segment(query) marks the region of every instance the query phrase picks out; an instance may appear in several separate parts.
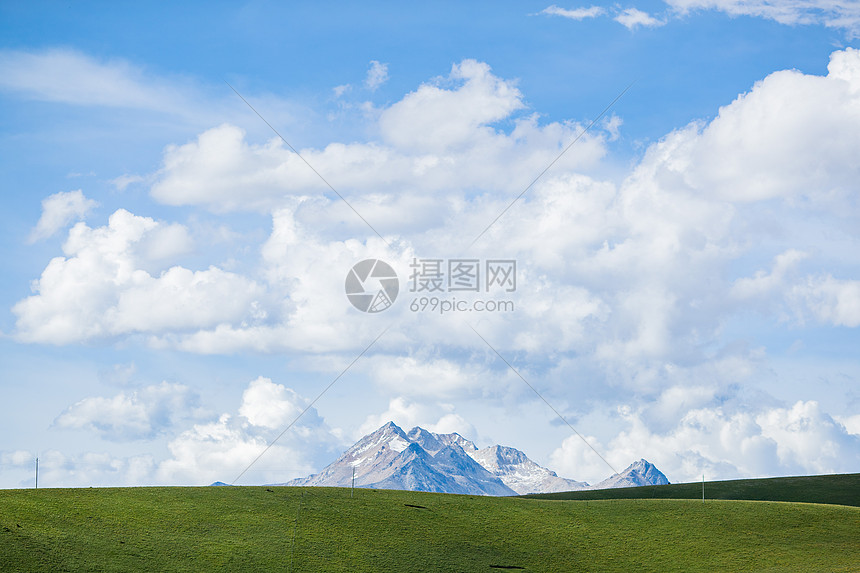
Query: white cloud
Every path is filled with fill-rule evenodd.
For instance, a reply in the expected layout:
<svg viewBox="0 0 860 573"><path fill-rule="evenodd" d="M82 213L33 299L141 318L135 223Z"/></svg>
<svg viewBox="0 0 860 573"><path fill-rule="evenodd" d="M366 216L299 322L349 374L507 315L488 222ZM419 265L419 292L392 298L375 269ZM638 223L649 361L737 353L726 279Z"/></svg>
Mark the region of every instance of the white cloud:
<svg viewBox="0 0 860 573"><path fill-rule="evenodd" d="M860 326L860 280L851 280L837 279L829 275L817 277L809 277L805 282L794 287L789 295L790 298L806 307L818 321L838 326L853 327Z"/></svg>
<svg viewBox="0 0 860 573"><path fill-rule="evenodd" d="M613 19L632 31L637 27L658 27L664 25L665 22L657 19L647 13L635 8L627 8L620 11Z"/></svg>
<svg viewBox="0 0 860 573"><path fill-rule="evenodd" d="M556 5L551 5L540 12L540 14L559 16L570 19L579 21L585 19L596 17L605 13L605 9L599 6L591 6L587 8L564 9L559 7Z"/></svg>
<svg viewBox="0 0 860 573"><path fill-rule="evenodd" d="M56 427L70 429L86 429L98 432L104 439L117 441L152 438L157 434L169 430L179 421L193 415L198 406L199 397L185 385L163 382L159 385L148 386L133 392L122 392L110 398L100 397L88 397L71 406L53 422Z"/></svg>
<svg viewBox="0 0 860 573"><path fill-rule="evenodd" d="M860 168L850 152L860 144L860 116L856 111L860 96L860 51L848 48L832 54L828 75L824 77L804 74L796 71L775 72L756 84L752 90L721 109L719 115L692 141L686 157L678 158L686 162L685 179L693 187L734 202L759 201L777 197L809 201L814 208L842 209L849 206L852 190L860 175Z"/></svg>
<svg viewBox="0 0 860 573"><path fill-rule="evenodd" d="M138 183L145 181L145 179L138 175L125 174L115 178L109 181L116 187L116 189L121 192L124 191L128 186L133 184Z"/></svg>
<svg viewBox="0 0 860 573"><path fill-rule="evenodd" d="M790 408L775 408L756 415L756 421L762 429L762 434L777 443L777 453L781 463L788 468L799 467L808 472L825 473L840 473L855 468L860 460L860 437L848 434L843 427L821 409L818 403L814 401L803 402L799 401Z"/></svg>
<svg viewBox="0 0 860 573"><path fill-rule="evenodd" d="M787 71L772 74L720 110L713 122L689 124L653 144L626 176L603 181L586 171L598 164L615 127L582 141L487 232L471 252L477 257L516 257L519 265L516 313L467 317L496 346L557 402L583 419L570 418L620 468L644 455L677 481L701 475L732 477L841 468L832 450L850 461L857 448L818 406L785 407L763 394L752 407L725 400L728 385L760 387L752 375L758 350L739 349L728 328L750 308L784 305L827 325L860 326L858 277L850 262L856 244L854 182L860 178L851 150L859 146L860 52L850 49L833 53L826 77ZM256 146L230 124L206 131L190 144L168 148L152 195L161 202L226 210L254 207L272 216L272 229L241 275L216 268L192 271L170 261L195 246L188 229L118 210L105 227L74 226L64 247L65 255L49 263L32 296L15 306L22 340L64 343L144 333L154 345L206 353L301 351L321 355L320 368L340 371L384 327L376 318L395 324L373 351L356 366L392 398L385 413L368 417L363 428L372 430L387 421L447 430L472 417L445 405L479 400L498 408L512 386L486 367L469 367L450 348L470 350L468 361L488 350L457 317L409 313L405 280L412 256L454 256L546 166L578 130L573 123L539 124L535 116L519 117L526 101L513 82L494 76L487 65L466 60L447 77L423 85L377 114L380 142L335 144L302 152L338 189L347 180L349 200L372 221L383 221L401 235L382 228L394 246L373 237L342 203L320 195L324 185L276 140ZM199 483L237 472L265 446L265 436L305 402L286 388L261 378L249 387L239 413L196 426L174 440L173 458L157 474L170 483ZM403 272L402 299L382 317L370 317L352 309L342 293L346 270L358 260L381 256ZM563 444L552 467L578 479L603 479L608 468L576 439ZM829 243L797 232L812 211L839 240ZM620 387L630 392L630 403L602 419L599 410ZM784 445L791 440L819 442L830 452L804 463L803 448ZM298 446L287 443L279 453L313 465ZM705 369L716 353L723 362Z"/></svg>
<svg viewBox="0 0 860 573"><path fill-rule="evenodd" d="M160 462L155 474L160 483L201 484L217 481L230 482L242 472L247 470L240 483L268 483L284 481L311 473L319 457L327 458L333 445L342 446L336 431L329 428L313 407L289 431L274 442L281 432L297 413L304 409L307 400L291 389L260 376L250 383L244 392L237 416L225 413L213 422L198 424L174 438L168 445L171 457ZM263 458L257 459L271 443Z"/></svg>
<svg viewBox="0 0 860 573"><path fill-rule="evenodd" d="M36 226L31 232L29 241L33 242L43 239L49 238L73 221L84 219L91 210L98 206L98 202L85 197L81 190L65 192L59 192L48 197L42 201L42 214Z"/></svg>
<svg viewBox="0 0 860 573"><path fill-rule="evenodd" d="M840 417L836 416L834 417L839 423L843 425L848 433L855 435L860 436L860 413L852 416L844 416Z"/></svg>
<svg viewBox="0 0 860 573"><path fill-rule="evenodd" d="M180 114L184 110L193 109L186 94L174 84L168 83L122 60L99 61L77 51L64 49L51 49L36 53L5 50L0 52L0 89L18 92L32 99L78 105L92 105L153 110Z"/></svg>
<svg viewBox="0 0 860 573"><path fill-rule="evenodd" d="M178 225L166 225L149 218L136 216L121 209L110 216L108 226L91 228L81 222L72 228L63 247L66 257L56 257L50 262L34 285L35 294L19 302L12 308L17 317L17 336L24 341L60 344L125 334L195 329L248 318L254 301L263 295L263 290L252 281L214 267L200 272L174 265L155 276L143 269L161 264L187 249L188 236Z"/></svg>
<svg viewBox="0 0 860 573"><path fill-rule="evenodd" d="M710 479L731 479L780 475L805 475L854 471L860 461L860 437L848 433L813 401L800 401L790 407L761 407L731 412L718 405L688 408L674 426L665 431L654 431L643 419L640 412L625 410L622 416L623 429L605 443L591 436L587 439L619 470L636 459L643 457L656 464L672 482L694 481L704 473ZM552 466L559 474L593 482L607 477L608 468L577 436L571 436L551 455Z"/></svg>
<svg viewBox="0 0 860 573"><path fill-rule="evenodd" d="M40 486L53 487L68 487L146 485L154 485L158 483L153 478L155 463L152 455L140 455L125 457L118 457L106 452L88 452L76 455L68 455L56 450L50 450L40 454Z"/></svg>
<svg viewBox="0 0 860 573"><path fill-rule="evenodd" d="M844 30L850 39L860 36L860 4L852 0L783 0L776 2L769 0L664 0L677 16L682 16L696 10L713 10L723 12L731 16L748 16L768 19L787 25L821 24L827 27ZM639 26L650 27L663 26L666 22L634 7L626 8L615 7L613 19L629 29ZM540 14L558 16L578 21L607 14L607 10L599 6L565 9L552 4L540 12Z"/></svg>
<svg viewBox="0 0 860 573"><path fill-rule="evenodd" d="M374 91L377 89L388 80L388 65L375 60L370 62L371 65L367 73L364 84L369 90Z"/></svg>
<svg viewBox="0 0 860 573"><path fill-rule="evenodd" d="M773 271L749 277L734 277L729 265L755 249L758 234L756 203L775 200L786 223L802 213L796 207L813 203L824 216L843 217L851 211L850 182L858 177L856 162L843 151L830 153L821 149L853 149L860 129L850 112L859 93L852 83L860 64L857 50L834 52L828 77L777 71L728 106L709 125L690 124L649 147L640 163L619 183L602 182L578 173L580 164L561 162L476 244L475 255L503 254L520 259L517 313L480 317L492 325L490 339L502 349L593 353L601 360L689 359L704 344L715 343L726 317L742 305L761 305L764 299L788 300L799 252L811 252L806 244L782 243ZM254 281L285 297L277 301L257 297L258 304L238 319L196 322L189 330L160 336L161 343L196 352L271 351L290 348L324 352L354 348L363 337L344 334L361 332L369 339L378 334L343 301L342 283L346 270L358 259L381 256L405 272L416 251L441 256L458 250L523 188L512 182L526 171L540 172L574 130L557 123L539 127L532 118L518 120L511 134L498 133L487 125L522 106L522 96L513 85L492 75L487 66L466 60L445 81L424 85L381 113L382 133L405 131L422 113L437 128L446 125L438 116L451 103L469 102L447 137L436 138L437 150L414 152L399 147L424 145L415 127L407 140L388 144L331 144L323 150L305 152L326 175L350 172L354 205L372 221L394 221L408 238L390 249L374 238L366 243L330 237L332 222L343 222L350 237L371 234L345 205L316 195L317 178L276 142L260 146L248 145L241 130L225 125L205 133L194 143L168 150L160 181L152 190L158 200L228 209L257 204L273 213L273 227ZM826 319L827 302L816 313L823 320L851 324L850 287L830 285L828 297L841 302L837 313ZM456 190L474 185L507 187L513 195L468 197ZM425 334L399 332L403 340L440 341L434 334L448 322L438 316ZM598 159L604 151L599 139L571 151ZM474 335L459 329L445 340L452 344L475 344ZM836 131L810 129L812 117ZM151 331L180 328L166 323L147 327ZM396 193L385 189L412 180ZM411 180L423 160L422 178ZM500 332L516 332L514 337L493 337ZM402 306L388 313L407 316Z"/></svg>
<svg viewBox="0 0 860 573"><path fill-rule="evenodd" d="M263 436L250 434L234 421L230 415L224 414L215 422L203 424L195 424L192 429L185 431L169 443L168 447L172 457L159 463L156 475L160 483L173 484L189 484L206 485L215 481L223 481L229 483L243 470L251 464L265 449L267 444ZM271 455L284 456L293 453L282 446L276 446L272 450Z"/></svg>
<svg viewBox="0 0 860 573"><path fill-rule="evenodd" d="M215 481L229 482L248 468L240 483L270 483L284 481L311 473L343 447L339 430L329 428L313 407L253 465L250 465L280 433L299 406L303 408L307 401L293 390L260 376L246 387L237 413L224 413L208 422L195 422L185 431L177 431L182 422L192 422L201 415L197 407L198 396L184 385L164 383L147 387L133 393L125 392L109 398L95 397L87 398L72 406L55 420L57 427L95 431L108 440L151 438L157 433L170 435L167 445L168 456L160 459L153 455L125 456L107 452L84 452L71 455L52 450L40 454L40 482L50 487L74 487L104 485L206 485ZM28 452L0 452L2 465L31 469L34 456Z"/></svg>
<svg viewBox="0 0 860 573"><path fill-rule="evenodd" d="M838 279L829 274L809 275L803 278L796 277L794 269L800 261L809 258L810 254L792 249L779 255L775 258L771 272L757 271L753 277L745 277L737 279L732 286L731 295L744 300L760 300L769 305L785 304L791 309L801 324L810 316L819 322L836 326L856 327L860 325L860 280Z"/></svg>
<svg viewBox="0 0 860 573"><path fill-rule="evenodd" d="M286 426L295 419L302 411L305 405L300 397L292 390L263 377L251 382L243 394L242 403L238 410L239 414L247 419L251 424L271 429L282 428Z"/></svg>
<svg viewBox="0 0 860 573"><path fill-rule="evenodd" d="M796 267L799 262L809 257L809 254L795 249L791 249L775 257L770 274L761 270L757 271L753 277L743 277L736 280L732 286L731 294L742 299L758 297L769 297L777 290L784 288L786 275Z"/></svg>
<svg viewBox="0 0 860 573"><path fill-rule="evenodd" d="M572 122L539 125L536 116L515 116L526 107L514 83L494 76L486 64L469 59L453 66L448 77L428 83L378 113L373 128L382 140L363 143L331 143L324 148L299 150L303 157L370 220L398 226L392 231L380 225L383 235L404 230L416 231L414 223L426 224L427 212L443 220L466 188L500 194L518 193L556 157L564 144L571 142L582 127ZM329 191L318 175L276 137L263 144L247 143L244 131L228 123L201 133L196 140L182 145L170 145L165 149L163 165L150 192L157 201L172 205L203 205L219 212L252 209L268 212L292 205L299 198L320 197ZM581 138L575 149L556 163L560 170L595 165L605 155L606 132L594 131ZM353 229L368 230L347 207L342 218ZM336 204L327 213L329 225L341 215ZM500 121L508 122L509 133L493 126Z"/></svg>
<svg viewBox="0 0 860 573"><path fill-rule="evenodd" d="M371 377L377 384L410 397L426 397L451 398L452 396L478 392L488 383L487 372L478 368L465 366L443 358L422 358L415 356L396 357L383 355L370 358Z"/></svg>
<svg viewBox="0 0 860 573"><path fill-rule="evenodd" d="M631 30L637 27L658 27L663 25L667 22L658 19L643 11L633 7L623 9L617 8L613 11L615 15L612 19ZM565 18L580 21L605 15L609 12L604 8L599 6L593 6L586 8L567 9L561 8L556 5L552 5L539 12L541 14L564 17Z"/></svg>
<svg viewBox="0 0 860 573"><path fill-rule="evenodd" d="M376 430L383 425L392 421L407 432L414 427L419 426L432 432L439 433L458 433L470 440L474 440L477 435L475 427L456 412L453 404L428 402L429 401L414 402L403 396L397 396L390 400L387 410L379 414L368 415L364 423L358 428L353 438L358 439Z"/></svg>
<svg viewBox="0 0 860 573"><path fill-rule="evenodd" d="M668 5L683 14L693 10L718 10L733 16L750 16L770 19L786 25L812 24L819 23L829 27L846 30L850 37L856 37L860 30L860 4L851 0L781 0L777 2L770 0L665 0Z"/></svg>
<svg viewBox="0 0 860 573"><path fill-rule="evenodd" d="M6 451L0 452L0 462L4 466L8 466L29 468L34 467L36 456L31 452L20 450L14 451Z"/></svg>
<svg viewBox="0 0 860 573"><path fill-rule="evenodd" d="M359 259L381 256L405 272L417 251L441 256L458 251L523 188L513 182L525 172L540 173L575 130L562 124L537 125L533 117L520 120L508 135L488 126L525 105L515 85L492 75L487 65L468 60L454 67L449 78L422 86L380 113L387 144L334 144L306 154L324 172L349 173L355 205L372 220L410 222L402 230L409 238L392 249L377 241L331 238L330 221L348 221L348 237L370 233L346 206L318 196L319 179L277 140L257 147L246 142L242 131L227 124L201 134L196 142L168 149L154 196L162 201L230 209L256 204L272 213L273 231L261 250L261 263L248 278L215 268L199 271L157 264L193 247L185 228L117 212L107 228L74 227L66 244L67 258L54 259L37 285L38 294L16 305L21 338L59 343L135 333L153 333L156 343L196 352L275 351L291 348L323 353L356 347L379 332L346 303L341 286L347 269ZM651 146L626 179L614 184L580 174L580 164L559 162L476 246L475 256L503 255L520 259L517 313L484 317L492 343L502 350L593 353L599 361L685 360L717 339L723 320L741 304L759 304L766 291L790 288L785 278L801 249L785 243L772 273L736 278L727 268L753 247L754 203L777 199L790 218L799 196L816 201L823 213L844 216L848 198L837 193L858 175L854 158L820 152L835 138L849 150L860 131L849 112L858 93L852 83L860 68L858 51L834 52L828 77L778 71L726 107L710 125L690 124ZM852 324L850 285L827 284L803 299L817 300L821 320ZM432 328L417 333L395 326L391 339L440 343L439 332L449 328L445 317L431 317ZM421 117L447 135L434 138L439 150L414 152L400 147L425 145L414 122ZM797 164L827 164L813 175L821 184L798 188ZM458 190L474 185L509 189L512 194L465 196ZM605 150L599 137L571 151L598 159ZM480 345L467 329L446 333L445 343ZM819 122L840 127L836 132L808 130L811 124L796 118L817 115ZM412 179L422 160L422 177L395 193L379 192ZM402 304L388 315L409 317ZM829 107L818 104L820 94L833 100ZM786 84L779 90L769 83L775 77ZM460 115L444 118L452 103ZM441 376L438 392L450 391ZM764 141L789 142L769 146Z"/></svg>
<svg viewBox="0 0 860 573"><path fill-rule="evenodd" d="M425 84L382 112L379 120L381 132L385 140L393 143L400 147L431 150L452 150L476 142L476 138L489 130L488 125L508 117L515 111L523 108L522 96L513 83L494 76L487 64L473 60L466 60L453 66L447 81L461 84L453 90L430 84Z"/></svg>

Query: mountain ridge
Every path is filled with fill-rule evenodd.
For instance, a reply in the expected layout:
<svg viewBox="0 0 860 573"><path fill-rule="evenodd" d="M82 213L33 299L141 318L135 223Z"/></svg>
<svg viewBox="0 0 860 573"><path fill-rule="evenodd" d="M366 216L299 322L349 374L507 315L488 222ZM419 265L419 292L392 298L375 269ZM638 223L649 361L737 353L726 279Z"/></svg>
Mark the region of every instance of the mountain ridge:
<svg viewBox="0 0 860 573"><path fill-rule="evenodd" d="M474 443L457 433L437 434L416 426L407 433L391 421L357 441L336 460L317 473L303 478L297 478L280 485L377 488L493 496L516 495L649 485L668 484L668 479L652 464L642 458L619 474L615 474L593 486L585 482L562 477L530 460L524 452L508 446L496 445L479 449Z"/></svg>

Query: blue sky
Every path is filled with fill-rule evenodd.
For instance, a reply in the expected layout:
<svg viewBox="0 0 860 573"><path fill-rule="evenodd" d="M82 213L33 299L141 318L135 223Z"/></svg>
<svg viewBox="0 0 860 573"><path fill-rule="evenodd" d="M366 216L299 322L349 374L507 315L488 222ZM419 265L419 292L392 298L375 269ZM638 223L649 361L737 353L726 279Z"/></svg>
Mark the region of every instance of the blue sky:
<svg viewBox="0 0 860 573"><path fill-rule="evenodd" d="M604 5L522 2L413 5L244 3L104 6L5 2L0 9L0 160L3 172L0 244L5 272L0 275L0 487L27 487L37 454L45 486L196 484L232 480L384 330L384 334L243 477L245 484L282 481L318 470L357 438L387 421L464 434L481 446L498 443L516 447L565 477L598 482L612 472L495 354L496 349L616 468L645 456L673 480L860 471L858 184L860 177L860 6L856 2L672 0ZM493 295L514 301L514 312L413 313L407 279L412 259L516 259L517 291ZM391 309L369 315L352 308L342 289L351 265L368 257L386 260L399 272L401 292ZM473 245L468 244L628 85L630 89ZM379 239L229 87L235 88L385 239Z"/></svg>

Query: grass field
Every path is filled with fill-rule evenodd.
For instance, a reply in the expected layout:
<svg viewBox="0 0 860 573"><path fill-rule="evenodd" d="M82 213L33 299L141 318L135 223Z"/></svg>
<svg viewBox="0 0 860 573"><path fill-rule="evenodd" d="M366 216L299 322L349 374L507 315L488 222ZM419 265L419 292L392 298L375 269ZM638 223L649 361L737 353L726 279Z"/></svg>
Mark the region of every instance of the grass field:
<svg viewBox="0 0 860 573"><path fill-rule="evenodd" d="M730 500L784 501L860 506L860 474L831 475L772 478L705 482L705 499ZM562 500L633 499L702 499L702 482L653 486L531 495L527 497Z"/></svg>
<svg viewBox="0 0 860 573"><path fill-rule="evenodd" d="M770 502L639 499L635 500L568 501L514 498L495 498L359 489L351 499L349 490L333 488L212 487L204 488L143 488L0 490L0 571L194 571L217 570L244 571L617 571L860 571L860 507Z"/></svg>

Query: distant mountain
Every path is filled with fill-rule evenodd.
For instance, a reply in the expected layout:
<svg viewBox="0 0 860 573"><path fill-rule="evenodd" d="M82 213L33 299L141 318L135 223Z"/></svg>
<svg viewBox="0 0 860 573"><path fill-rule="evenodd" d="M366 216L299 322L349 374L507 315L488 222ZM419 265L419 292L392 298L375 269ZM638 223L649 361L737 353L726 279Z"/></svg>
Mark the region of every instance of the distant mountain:
<svg viewBox="0 0 860 573"><path fill-rule="evenodd" d="M507 486L519 494L536 493L550 493L586 489L590 486L586 483L560 477L554 472L537 464L531 460L522 452L514 448L498 445L471 452L471 457L487 470L498 478Z"/></svg>
<svg viewBox="0 0 860 573"><path fill-rule="evenodd" d="M463 446L473 450L477 449L474 444L456 434L435 434L416 427L407 435L394 422L389 422L371 434L361 439L344 453L341 457L317 474L293 480L284 484L292 486L332 486L349 487L352 483L354 470L355 483L357 487L500 496L517 494L499 479L486 470L466 453Z"/></svg>
<svg viewBox="0 0 860 573"><path fill-rule="evenodd" d="M522 452L514 448L497 445L479 449L470 441L456 433L438 434L416 427L406 433L392 421L357 442L338 459L318 473L304 478L295 479L281 485L350 487L354 481L356 487L500 496L533 493L541 493L669 483L667 479L656 467L644 460L634 463L623 472L615 475L594 486L587 483L560 477L556 473L533 462Z"/></svg>
<svg viewBox="0 0 860 573"><path fill-rule="evenodd" d="M623 472L614 475L600 482L589 489L604 489L630 487L635 487L649 485L662 485L669 484L669 481L663 473L652 464L645 459L641 459L626 468Z"/></svg>

